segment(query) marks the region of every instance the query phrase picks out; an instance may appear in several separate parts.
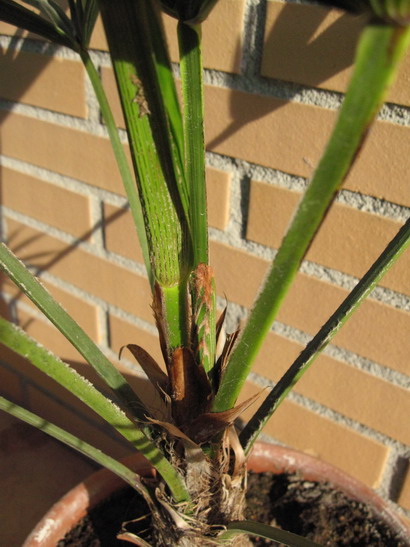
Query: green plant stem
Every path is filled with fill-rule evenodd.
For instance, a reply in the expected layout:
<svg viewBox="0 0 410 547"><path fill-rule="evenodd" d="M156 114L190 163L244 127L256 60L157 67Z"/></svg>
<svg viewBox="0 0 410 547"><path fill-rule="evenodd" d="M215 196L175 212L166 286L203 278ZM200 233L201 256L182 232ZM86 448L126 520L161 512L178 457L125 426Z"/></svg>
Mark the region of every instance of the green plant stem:
<svg viewBox="0 0 410 547"><path fill-rule="evenodd" d="M104 121L106 125L111 143L129 203L140 244L144 261L151 287L153 286L153 277L145 228L142 209L135 180L131 172L125 152L124 147L120 140L118 130L99 75L87 51L81 49L80 56L92 85L98 101Z"/></svg>
<svg viewBox="0 0 410 547"><path fill-rule="evenodd" d="M109 47L127 129L134 168L136 174L140 198L143 210L152 267L155 280L162 286L170 287L179 283L187 274L190 238L177 177L183 176L183 165L177 173L174 168L173 147L170 141L172 137L166 108L164 104L161 88L164 83L159 80L156 55L150 29L149 17L156 15L149 12L150 2L135 2L131 0L99 0L100 7Z"/></svg>
<svg viewBox="0 0 410 547"><path fill-rule="evenodd" d="M399 63L407 48L410 36L410 29L385 25L370 25L363 30L357 51L355 69L334 130L323 156L276 256L270 271L241 336L231 356L213 405L213 411L223 411L234 406L236 400L265 337L269 331L301 262L335 195L349 171L391 84L397 71Z"/></svg>
<svg viewBox="0 0 410 547"><path fill-rule="evenodd" d="M263 427L290 391L345 323L357 309L391 267L410 245L410 218L371 267L334 313L322 327L271 391L239 436L246 453L248 453Z"/></svg>
<svg viewBox="0 0 410 547"><path fill-rule="evenodd" d="M182 85L183 105L183 119L185 150L185 172L189 188L190 220L193 244L194 268L201 263L208 264L208 236L205 167L204 128L204 115L203 92L201 37L201 25L191 26L182 22L178 22L178 36L180 56L180 69Z"/></svg>

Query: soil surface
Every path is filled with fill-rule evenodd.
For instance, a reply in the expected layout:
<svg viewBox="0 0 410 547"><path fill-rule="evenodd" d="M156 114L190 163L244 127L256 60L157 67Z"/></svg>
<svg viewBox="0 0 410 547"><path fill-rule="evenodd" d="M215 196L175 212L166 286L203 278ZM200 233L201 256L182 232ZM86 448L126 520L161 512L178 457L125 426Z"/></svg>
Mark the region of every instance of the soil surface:
<svg viewBox="0 0 410 547"><path fill-rule="evenodd" d="M402 547L410 547L410 541L401 540L394 535L389 528L374 515L369 507L347 497L327 484L302 481L295 475L252 474L248 476L247 514L246 518L280 527L306 537L323 546ZM129 543L115 539L122 522L133 519L135 523L127 525L127 530L143 535L141 531L149 529L149 512L145 503L129 488L111 499L109 503L102 504L85 519L65 538L59 542L57 547L110 547L132 545ZM273 545L272 541L256 538L251 538L256 546ZM149 542L149 535L144 538Z"/></svg>

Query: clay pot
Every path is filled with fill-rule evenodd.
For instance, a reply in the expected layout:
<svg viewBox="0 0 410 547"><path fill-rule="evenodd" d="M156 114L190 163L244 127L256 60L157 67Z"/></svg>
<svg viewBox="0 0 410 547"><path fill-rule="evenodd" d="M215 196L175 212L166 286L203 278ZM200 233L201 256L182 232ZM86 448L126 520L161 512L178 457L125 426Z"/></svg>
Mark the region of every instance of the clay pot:
<svg viewBox="0 0 410 547"><path fill-rule="evenodd" d="M285 472L297 473L306 480L317 482L328 482L351 498L370 505L377 516L383 521L405 541L410 537L410 526L399 519L387 502L381 498L372 490L347 474L327 463L301 452L271 444L256 443L248 463L248 469L257 472L264 472L268 471L278 474ZM97 505L112 494L125 486L124 482L107 470L100 470L92 475L69 492L58 502L49 511L29 535L22 547L55 547L58 541L82 519L90 509ZM143 476L153 475L152 469L143 457L138 455L134 455L123 462Z"/></svg>

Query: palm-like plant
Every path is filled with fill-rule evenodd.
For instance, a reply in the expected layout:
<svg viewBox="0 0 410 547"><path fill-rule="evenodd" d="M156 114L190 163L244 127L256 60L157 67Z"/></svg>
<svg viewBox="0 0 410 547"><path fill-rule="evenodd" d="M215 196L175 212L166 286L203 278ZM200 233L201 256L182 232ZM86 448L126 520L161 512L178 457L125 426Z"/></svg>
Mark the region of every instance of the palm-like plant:
<svg viewBox="0 0 410 547"><path fill-rule="evenodd" d="M277 254L243 332L228 335L220 353L216 349L221 340L224 314L216 320L215 283L209 261L206 210L201 49L201 24L217 0L180 1L162 0L163 9L178 19L183 110L182 114L155 5L148 0L69 0L69 16L52 0L26 0L36 12L13 0L0 0L0 17L78 52L94 87L118 163L140 239L153 297L153 307L165 366L165 370L140 346L133 344L127 346L157 390L164 404L159 415L147 409L119 372L4 244L0 249L0 266L75 346L112 389L115 404L58 359L4 319L0 320L0 341L24 356L78 397L119 431L133 446L147 457L158 472L158 488L151 490L131 470L87 444L0 397L0 407L50 433L118 474L144 497L152 510L155 545L204 545L238 541L236 534L256 533L285 541L275 529L256 528L243 520L246 466L246 457L262 427L298 379L410 242L409 221L400 231L372 267L270 393L239 436L231 424L250 401L234 406L254 359L319 226L351 166L384 97L410 39L406 24L410 10L410 1L333 2L334 6L371 11L375 20L364 31L357 53L356 68L338 120L321 160ZM130 143L134 173L130 172L107 99L87 49L99 7L102 15ZM128 536L133 543L144 545L144 539Z"/></svg>

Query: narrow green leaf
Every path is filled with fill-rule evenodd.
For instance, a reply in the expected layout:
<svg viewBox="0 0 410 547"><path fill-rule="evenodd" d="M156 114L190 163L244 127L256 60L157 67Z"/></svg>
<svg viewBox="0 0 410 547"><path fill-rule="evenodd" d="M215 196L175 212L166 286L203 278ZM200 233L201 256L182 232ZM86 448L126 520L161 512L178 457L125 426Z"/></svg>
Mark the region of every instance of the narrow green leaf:
<svg viewBox="0 0 410 547"><path fill-rule="evenodd" d="M114 473L135 489L140 490L139 486L141 485L137 474L119 462L93 446L33 413L15 404L0 396L0 409L18 418L44 432L88 457L100 465Z"/></svg>
<svg viewBox="0 0 410 547"><path fill-rule="evenodd" d="M320 547L320 545L310 540L296 534L264 524L246 520L244 521L233 521L227 525L227 530L223 532L219 535L219 538L224 541L229 541L235 536L241 534L247 534L272 540L279 544L291 547Z"/></svg>
<svg viewBox="0 0 410 547"><path fill-rule="evenodd" d="M190 221L193 245L194 269L201 263L208 264L208 230L205 173L204 117L202 65L201 40L201 26L191 26L178 22L178 34L180 57L180 66L183 100L183 120L185 151L185 172L189 187L189 207Z"/></svg>
<svg viewBox="0 0 410 547"><path fill-rule="evenodd" d="M70 48L78 52L78 45L69 34L65 33L54 25L32 11L19 4L13 0L1 0L0 9L0 20L10 24L34 33L53 42Z"/></svg>
<svg viewBox="0 0 410 547"><path fill-rule="evenodd" d="M133 413L137 417L143 420L146 413L143 403L133 391L126 380L82 329L54 299L22 262L17 259L4 243L0 243L0 270L4 271L17 286L22 290L83 356L125 405L128 411Z"/></svg>
<svg viewBox="0 0 410 547"><path fill-rule="evenodd" d="M241 336L232 354L222 379L220 388L215 398L213 411L222 411L233 407L252 364L273 322L302 261L336 193L350 169L374 119L395 76L399 63L407 48L410 37L410 29L384 25L372 25L365 28L360 39L353 76L333 133L318 167L274 260L273 264Z"/></svg>
<svg viewBox="0 0 410 547"><path fill-rule="evenodd" d="M358 308L362 302L370 293L381 279L410 245L410 218L359 282L306 347L268 395L262 404L240 434L240 440L247 454L266 423L279 406L286 396L345 323Z"/></svg>

